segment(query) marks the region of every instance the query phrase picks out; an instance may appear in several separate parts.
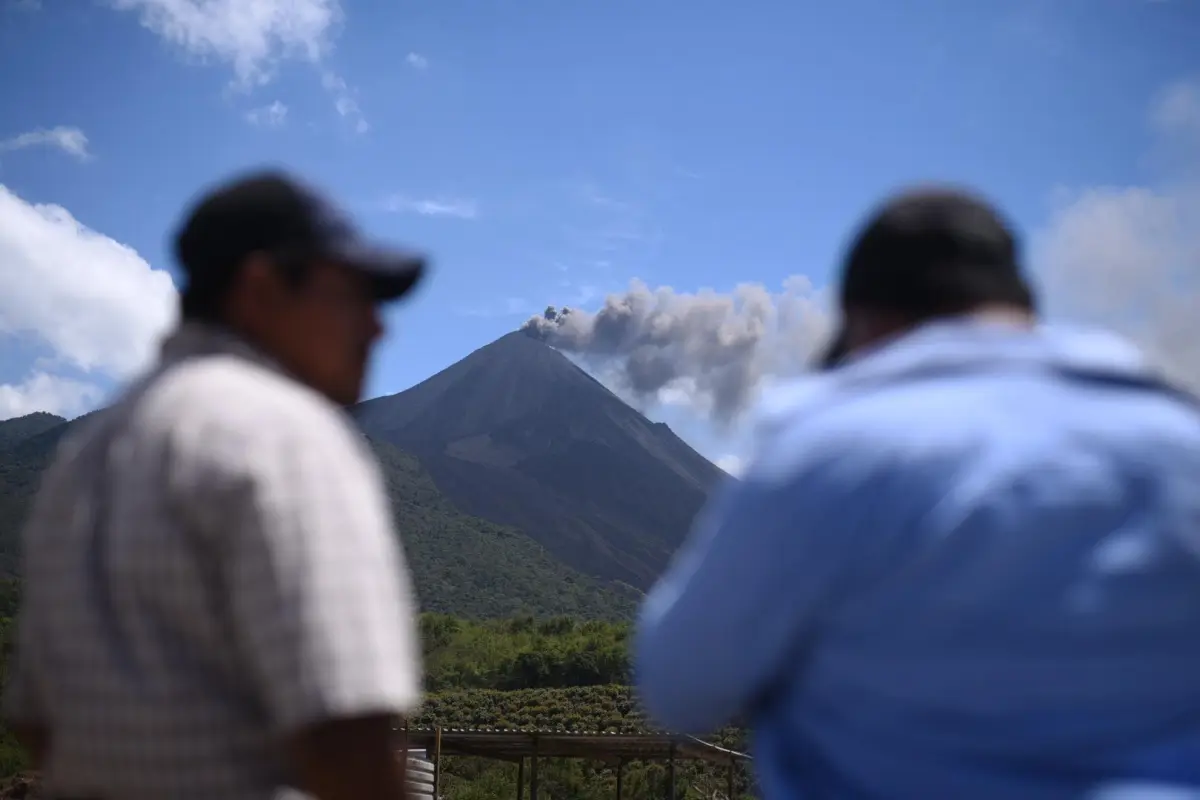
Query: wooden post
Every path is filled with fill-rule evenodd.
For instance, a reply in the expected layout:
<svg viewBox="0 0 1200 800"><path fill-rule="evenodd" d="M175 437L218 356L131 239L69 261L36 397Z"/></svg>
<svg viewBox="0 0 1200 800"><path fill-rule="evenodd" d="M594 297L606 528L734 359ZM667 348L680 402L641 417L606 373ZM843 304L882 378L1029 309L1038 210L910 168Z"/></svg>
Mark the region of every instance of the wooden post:
<svg viewBox="0 0 1200 800"><path fill-rule="evenodd" d="M616 800L622 800L623 790L623 777L624 759L618 759L616 770Z"/></svg>
<svg viewBox="0 0 1200 800"><path fill-rule="evenodd" d="M518 764L517 787L517 800L523 800L525 780L525 757L521 757Z"/></svg>
<svg viewBox="0 0 1200 800"><path fill-rule="evenodd" d="M441 730L440 726L435 726L435 735L433 761L434 772L433 773L433 800L440 800L440 767L441 745Z"/></svg>
<svg viewBox="0 0 1200 800"><path fill-rule="evenodd" d="M735 784L735 771L737 762L735 757L731 757L727 773L727 796L728 800L734 800Z"/></svg>
<svg viewBox="0 0 1200 800"><path fill-rule="evenodd" d="M533 742L533 753L531 757L530 796L530 800L538 800L539 796L538 764L539 760L538 755L538 741L535 735Z"/></svg>
<svg viewBox="0 0 1200 800"><path fill-rule="evenodd" d="M673 741L669 749L668 767L668 795L669 800L675 800L676 796L676 780L675 757L676 746Z"/></svg>
<svg viewBox="0 0 1200 800"><path fill-rule="evenodd" d="M400 777L401 785L406 785L407 775L409 744L409 722L407 716L403 722L401 741L400 768Z"/></svg>

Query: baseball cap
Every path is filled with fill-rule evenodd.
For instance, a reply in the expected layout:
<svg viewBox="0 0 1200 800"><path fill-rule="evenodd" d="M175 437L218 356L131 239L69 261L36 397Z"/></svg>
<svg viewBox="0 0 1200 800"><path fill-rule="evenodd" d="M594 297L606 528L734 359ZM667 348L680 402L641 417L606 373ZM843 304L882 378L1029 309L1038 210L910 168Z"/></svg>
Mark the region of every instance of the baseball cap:
<svg viewBox="0 0 1200 800"><path fill-rule="evenodd" d="M862 308L903 313L922 319L958 313L984 303L1003 303L1033 309L1035 296L1021 266L1020 243L1013 229L999 211L979 196L962 189L941 186L910 189L888 199L871 214L853 238L842 265L839 286L840 308ZM831 367L847 355L847 331L839 327L818 359L818 366Z"/></svg>
<svg viewBox="0 0 1200 800"><path fill-rule="evenodd" d="M341 210L298 179L280 171L263 171L244 175L220 185L201 197L186 217L175 239L176 256L187 278L189 290L203 292L206 288L225 285L247 257L261 251L285 259L327 259L369 276L376 299L383 301L398 299L414 289L428 269L427 258L423 254L366 240Z"/></svg>

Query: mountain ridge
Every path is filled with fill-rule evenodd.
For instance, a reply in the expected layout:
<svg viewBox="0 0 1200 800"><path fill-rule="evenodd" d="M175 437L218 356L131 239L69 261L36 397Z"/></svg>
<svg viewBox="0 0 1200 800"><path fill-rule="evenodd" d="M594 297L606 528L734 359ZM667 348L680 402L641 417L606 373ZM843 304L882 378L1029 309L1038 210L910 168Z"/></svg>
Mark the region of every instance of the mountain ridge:
<svg viewBox="0 0 1200 800"><path fill-rule="evenodd" d="M587 574L648 589L685 536L693 517L723 473L662 424L652 422L555 349L521 332L512 332L484 346L408 390L360 403L352 412L366 433L417 455L442 491L469 514L521 529L570 566Z"/></svg>
<svg viewBox="0 0 1200 800"><path fill-rule="evenodd" d="M421 609L472 618L523 616L551 617L562 615L599 619L629 619L641 595L634 587L598 580L569 569L522 532L464 514L443 496L417 459L387 444L367 438L381 469L397 532L402 542ZM19 574L19 535L43 470L50 464L59 442L85 417L70 421L61 420L55 427L40 430L43 420L20 418L0 422L0 438L11 443L0 455L0 575L11 577Z"/></svg>
<svg viewBox="0 0 1200 800"><path fill-rule="evenodd" d="M662 424L648 419L559 352L522 332L513 332L479 348L407 391L366 401L350 410L379 459L404 545L413 551L412 562L424 608L466 615L524 613L626 617L678 548L710 489L725 474ZM19 527L39 480L63 436L85 418L67 421L44 413L0 422L0 572L17 571ZM487 595L479 603L466 595Z"/></svg>

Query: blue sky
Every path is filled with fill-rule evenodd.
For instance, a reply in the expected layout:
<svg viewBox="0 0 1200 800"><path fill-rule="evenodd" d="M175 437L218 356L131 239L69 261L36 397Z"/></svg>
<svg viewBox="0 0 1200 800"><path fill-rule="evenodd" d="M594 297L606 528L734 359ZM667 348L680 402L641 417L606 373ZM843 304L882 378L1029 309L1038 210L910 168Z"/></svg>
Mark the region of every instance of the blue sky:
<svg viewBox="0 0 1200 800"><path fill-rule="evenodd" d="M1001 204L1054 264L1036 264L1057 287L1143 282L1200 261L1195 237L1175 228L1197 215L1193 144L1200 143L1200 3L1189 0L843 0L837 3L626 0L525 0L519 3L398 0L0 0L0 140L0 277L10 300L0 302L0 409L11 415L39 405L70 413L93 402L136 366L134 354L163 323L164 286L138 270L173 270L166 240L184 204L200 187L242 167L281 163L327 188L375 235L428 249L436 258L436 276L417 298L390 313L392 334L379 356L370 394L400 391L511 329L548 304L593 308L634 280L684 293L756 283L777 294L791 275L825 286L850 226L885 193L907 182L940 178L975 185ZM716 432L687 402L655 409L713 458L738 454L740 437Z"/></svg>

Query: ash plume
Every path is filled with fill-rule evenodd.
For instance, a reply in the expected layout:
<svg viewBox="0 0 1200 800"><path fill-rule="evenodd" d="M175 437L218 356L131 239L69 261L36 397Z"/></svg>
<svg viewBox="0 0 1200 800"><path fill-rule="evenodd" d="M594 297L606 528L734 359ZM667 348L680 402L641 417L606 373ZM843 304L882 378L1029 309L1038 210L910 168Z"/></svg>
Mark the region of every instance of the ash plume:
<svg viewBox="0 0 1200 800"><path fill-rule="evenodd" d="M1049 321L1095 325L1124 334L1145 349L1178 384L1200 394L1200 174L1200 79L1168 85L1151 104L1149 122L1155 143L1150 153L1167 167L1160 178L1141 185L1079 187L1059 192L1049 220L1033 231L1031 267L1044 296ZM805 278L791 278L777 294L755 284L741 285L731 293L678 293L669 288L653 289L636 280L626 292L609 296L598 312L552 308L525 323L522 330L583 361L596 375L640 402L687 404L721 424L731 422L747 407L765 381L798 372L828 331L827 303Z"/></svg>
<svg viewBox="0 0 1200 800"><path fill-rule="evenodd" d="M595 372L641 403L687 404L722 425L734 422L753 400L765 380L797 371L828 332L828 316L820 297L808 280L797 276L786 281L781 292L773 293L758 284L743 284L726 294L705 290L695 293L679 293L670 288L652 289L636 279L626 292L609 295L599 311L551 307L523 323L521 330L566 353L575 355Z"/></svg>

